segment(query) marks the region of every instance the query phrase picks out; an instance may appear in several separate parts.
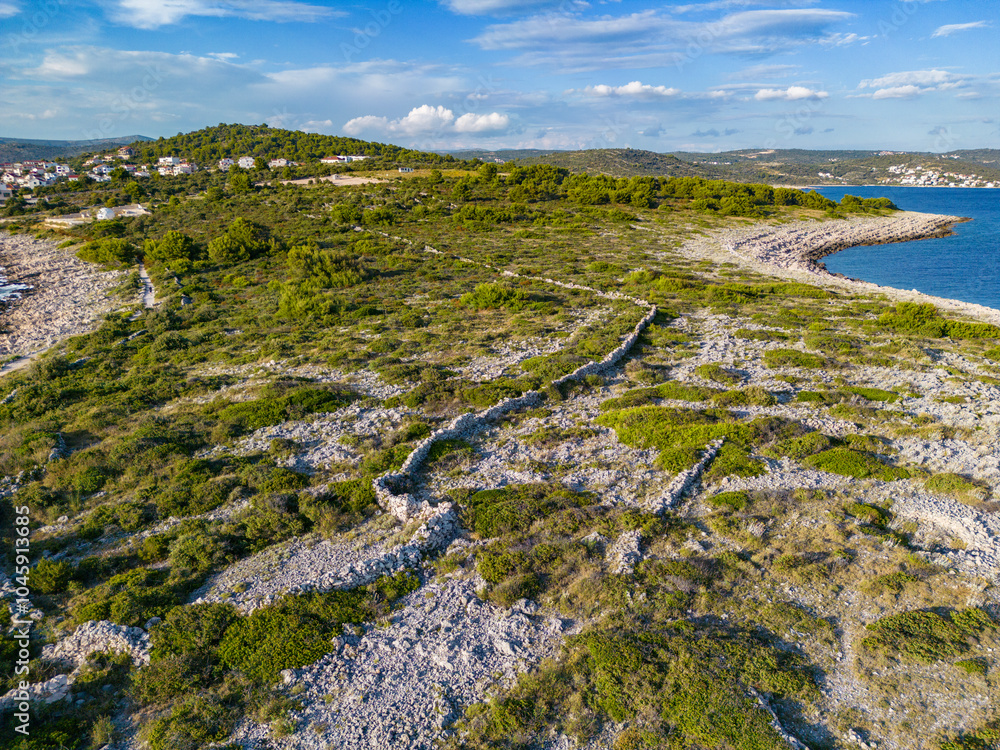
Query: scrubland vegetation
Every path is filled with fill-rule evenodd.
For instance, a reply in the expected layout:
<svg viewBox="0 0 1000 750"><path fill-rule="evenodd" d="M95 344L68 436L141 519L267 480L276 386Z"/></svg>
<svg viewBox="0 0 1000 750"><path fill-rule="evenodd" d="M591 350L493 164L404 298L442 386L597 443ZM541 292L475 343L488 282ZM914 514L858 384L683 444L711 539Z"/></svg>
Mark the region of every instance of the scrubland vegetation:
<svg viewBox="0 0 1000 750"><path fill-rule="evenodd" d="M895 747L986 748L997 742L997 716L972 696L997 700L997 603L990 586L947 566L947 539L936 543L893 512L893 488L918 487L975 507L988 507L993 490L982 478L908 464L897 446L903 437L978 440L975 428L916 411L917 389L861 377L875 367L914 375L948 366L957 382L996 386L998 327L946 317L932 306L854 296L693 259L678 248L698 233L749 219L778 221L892 210L886 202L849 200L836 205L812 192L684 178L595 178L544 165L508 169L373 146L374 168L413 163L415 174L360 186L282 184L261 173L248 182L209 172L146 184L152 214L55 231L26 216L6 228L52 238L91 263L130 268L141 258L157 286L158 307L110 314L95 331L63 342L24 371L6 375L0 414L0 474L19 478L13 495L0 500L5 550L10 550L12 508L29 505L38 561L30 579L37 609L32 680L56 674L39 656L42 645L89 619L150 628L152 664L138 668L122 655L94 654L72 689L85 703L41 707L31 736L12 748L99 748L123 730L135 732L155 750L224 744L243 715L290 733L297 699L281 686L280 672L317 662L338 634L381 626L401 600L435 576L481 576L483 598L503 608L528 598L580 625L558 654L497 688L456 722L453 747L535 747L561 732L585 742L602 736L612 748L778 748L786 746L764 705L811 748L845 748L848 730ZM482 545L348 591L290 594L247 615L226 603L189 604L192 593L234 562L311 533L339 543L380 512L370 480L401 465L415 444L448 418L536 388L546 392L542 407L506 421L542 420L531 432L502 434L538 452L593 439L655 454L652 468L668 477L692 467L712 440L726 439L693 497L663 515L603 503L599 492L563 485L556 465L532 466L552 481L449 489L464 529ZM302 447L279 438L260 451L244 441L265 428L357 407L400 411L398 427L340 438L351 459L308 467L291 461ZM557 389L551 381L613 350L644 313L633 304L522 277L545 277L650 300L660 311L616 376ZM760 361L707 361L691 366L715 319ZM435 444L426 471L461 474L484 444L459 440ZM632 574L609 571L604 544L634 530L641 534L643 557ZM548 347L492 378L473 377L477 360L518 345ZM150 152L216 158L212 138L187 136L147 146ZM814 470L831 479L823 487L752 485L779 468L788 475ZM594 418L571 427L543 421L575 399L590 399ZM127 186L114 183L59 195L63 201L103 202ZM7 634L0 641L0 674L7 677L17 647ZM288 148L288 154L312 153L307 135ZM943 351L976 363L962 371ZM483 264L521 274L505 278ZM359 384L386 386L385 397Z"/></svg>

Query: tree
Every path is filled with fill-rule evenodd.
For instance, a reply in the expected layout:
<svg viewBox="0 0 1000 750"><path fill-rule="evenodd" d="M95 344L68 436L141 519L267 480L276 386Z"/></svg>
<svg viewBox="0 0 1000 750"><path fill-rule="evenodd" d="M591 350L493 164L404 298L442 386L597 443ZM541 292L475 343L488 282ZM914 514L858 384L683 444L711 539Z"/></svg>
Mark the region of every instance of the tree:
<svg viewBox="0 0 1000 750"><path fill-rule="evenodd" d="M249 192L253 189L253 185L249 175L243 170L233 165L230 169L229 186L235 193L242 193Z"/></svg>
<svg viewBox="0 0 1000 750"><path fill-rule="evenodd" d="M160 241L147 240L144 244L144 257L154 261L170 261L180 259L193 260L199 256L200 252L192 239L179 231L171 230L164 235Z"/></svg>

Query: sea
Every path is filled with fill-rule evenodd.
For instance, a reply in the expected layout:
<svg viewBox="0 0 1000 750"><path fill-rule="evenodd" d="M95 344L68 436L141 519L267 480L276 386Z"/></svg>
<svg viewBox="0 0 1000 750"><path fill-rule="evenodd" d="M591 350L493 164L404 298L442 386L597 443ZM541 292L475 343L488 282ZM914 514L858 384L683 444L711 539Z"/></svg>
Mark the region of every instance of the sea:
<svg viewBox="0 0 1000 750"><path fill-rule="evenodd" d="M952 236L890 244L849 248L821 259L829 271L880 285L963 301L1000 309L1000 188L877 187L824 187L816 187L816 191L838 203L845 193L862 197L887 197L903 210L968 217L973 220L955 225Z"/></svg>

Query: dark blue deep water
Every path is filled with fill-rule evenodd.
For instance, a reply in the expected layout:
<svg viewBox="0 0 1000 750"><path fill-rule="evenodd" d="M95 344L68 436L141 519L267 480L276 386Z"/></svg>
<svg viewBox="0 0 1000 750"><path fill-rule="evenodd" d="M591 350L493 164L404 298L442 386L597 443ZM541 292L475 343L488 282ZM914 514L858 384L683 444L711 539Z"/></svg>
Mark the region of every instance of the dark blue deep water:
<svg viewBox="0 0 1000 750"><path fill-rule="evenodd" d="M903 210L971 217L973 221L957 224L951 237L848 249L822 259L829 271L881 285L907 290L914 289L927 294L980 304L1000 310L1000 189L895 187L855 187L841 188L823 187L816 190L836 202L846 193L863 197L886 196Z"/></svg>

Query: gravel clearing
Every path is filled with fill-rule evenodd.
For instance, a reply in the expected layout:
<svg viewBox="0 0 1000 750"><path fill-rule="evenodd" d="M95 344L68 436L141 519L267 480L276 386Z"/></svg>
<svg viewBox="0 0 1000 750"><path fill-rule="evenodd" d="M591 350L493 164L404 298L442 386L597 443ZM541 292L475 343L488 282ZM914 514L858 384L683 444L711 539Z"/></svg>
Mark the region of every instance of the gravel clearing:
<svg viewBox="0 0 1000 750"><path fill-rule="evenodd" d="M303 709L292 714L299 727L291 737L270 739L273 747L318 750L342 747L354 750L423 749L450 735L447 725L461 716L463 707L483 699L495 684L510 681L546 656L555 654L567 634L576 632L575 623L539 613L536 605L523 601L508 611L479 600L475 581L468 578L452 578L425 586L404 599L389 623L368 627L360 637L346 631L334 645L334 651L314 665L285 673L285 688L303 704ZM268 728L245 721L239 737L249 747L262 747Z"/></svg>

